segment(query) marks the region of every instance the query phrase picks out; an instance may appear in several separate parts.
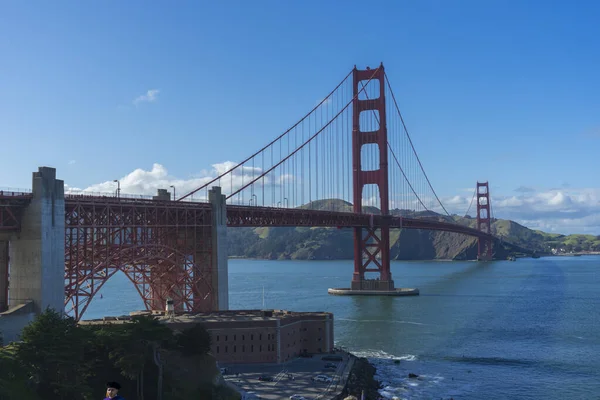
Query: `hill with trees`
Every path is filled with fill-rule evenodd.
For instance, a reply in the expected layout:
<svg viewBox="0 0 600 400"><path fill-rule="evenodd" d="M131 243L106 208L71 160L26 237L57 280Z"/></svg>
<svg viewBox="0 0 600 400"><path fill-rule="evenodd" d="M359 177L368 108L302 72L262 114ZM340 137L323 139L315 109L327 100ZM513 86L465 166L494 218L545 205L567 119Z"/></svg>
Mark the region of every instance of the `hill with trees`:
<svg viewBox="0 0 600 400"><path fill-rule="evenodd" d="M228 240L229 256L241 258L318 260L331 259L353 259L353 234L351 229L294 227L261 227L259 228L234 228L228 230ZM390 235L391 259L396 260L418 260L447 259L458 260L475 259L477 255L477 238L454 233L437 231L402 229L392 229ZM600 251L600 236L586 235L567 235L551 234L529 229L513 221L500 219L492 219L492 233L501 239L494 244L495 258L505 258L510 254L519 253L519 247L528 249L539 254L550 254L553 248L563 248L567 251ZM417 212L396 209L391 211L392 215L409 217L435 219L441 221L460 224L476 228L476 219L469 216L463 217L455 215L448 216L429 211ZM332 199L313 202L301 207L310 209L351 212L352 204L341 200ZM378 209L370 207L364 211L378 215Z"/></svg>

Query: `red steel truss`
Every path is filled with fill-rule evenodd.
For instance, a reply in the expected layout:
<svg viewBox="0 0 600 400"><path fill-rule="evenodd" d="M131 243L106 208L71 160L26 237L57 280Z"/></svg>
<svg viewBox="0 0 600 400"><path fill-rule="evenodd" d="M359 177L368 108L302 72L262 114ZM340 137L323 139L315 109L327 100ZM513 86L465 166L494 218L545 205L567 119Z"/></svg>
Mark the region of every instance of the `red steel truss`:
<svg viewBox="0 0 600 400"><path fill-rule="evenodd" d="M66 310L78 320L82 317L93 298L110 277L121 270L134 285L148 310L162 310L168 297L172 298L178 310L198 312L213 310L215 294L211 284L212 246L212 210L210 204L122 198L67 195L65 199L65 284ZM379 235L379 227L438 230L466 234L490 243L493 237L488 233L461 225L431 220L364 214L296 209L227 205L227 223L228 227L289 226L332 227L364 229L367 233L362 242L363 253L367 258L363 272L384 271L379 255L383 245ZM31 194L0 192L0 230L18 230L22 211L31 200ZM376 268L366 268L370 262Z"/></svg>
<svg viewBox="0 0 600 400"><path fill-rule="evenodd" d="M94 296L109 278L119 271L123 272L135 286L147 309L164 309L167 296L173 298L176 309L199 312L213 309L213 290L210 283L210 267L212 259L211 232L211 209L209 204L176 203L167 201L135 200L121 198L76 196L68 195L65 199L65 279L66 311L79 320L83 315Z"/></svg>
<svg viewBox="0 0 600 400"><path fill-rule="evenodd" d="M23 210L29 203L32 197L31 193L0 191L0 231L20 231L21 219Z"/></svg>
<svg viewBox="0 0 600 400"><path fill-rule="evenodd" d="M488 182L482 182L484 183L477 182L476 194L477 204L477 229L482 232L491 235L491 219L490 208L489 187ZM492 240L487 237L479 237L478 242L478 259L486 261L492 260Z"/></svg>
<svg viewBox="0 0 600 400"><path fill-rule="evenodd" d="M365 214L358 214L343 212L322 211L293 208L278 208L243 206L235 206L227 205L227 226L232 227L293 226L326 227L356 227L368 225L370 216Z"/></svg>
<svg viewBox="0 0 600 400"><path fill-rule="evenodd" d="M91 301L107 280L121 270L135 286L147 309L163 310L167 296L173 298L177 309L197 312L213 310L215 292L211 286L212 238L211 234L212 212L210 204L146 200L109 197L91 197L67 195L65 201L65 280L66 310L80 320ZM460 225L432 220L365 214L295 209L227 205L227 223L228 227L295 226L355 228L366 231L362 247L366 259L362 265L373 264L374 268L363 267L363 272L384 272L379 255L382 245L378 231L380 227L437 230L460 233L491 241L493 236L479 230Z"/></svg>

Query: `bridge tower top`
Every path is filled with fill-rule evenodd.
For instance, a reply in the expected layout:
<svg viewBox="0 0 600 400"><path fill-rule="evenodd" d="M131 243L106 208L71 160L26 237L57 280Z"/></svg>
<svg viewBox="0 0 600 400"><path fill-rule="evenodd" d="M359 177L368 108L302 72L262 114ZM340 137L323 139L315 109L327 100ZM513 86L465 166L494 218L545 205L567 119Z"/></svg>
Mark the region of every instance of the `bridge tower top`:
<svg viewBox="0 0 600 400"><path fill-rule="evenodd" d="M375 71L368 68L364 70L359 70L355 67L353 71L353 92L352 109L353 113L352 128L353 190L353 212L362 213L362 205L363 191L366 185L373 184L378 185L380 205L382 215L389 215L388 165L386 111L385 92L385 72L382 64ZM377 145L379 164L375 170L365 170L361 158L361 151L364 145L373 144ZM375 130L366 132L361 131L361 113L373 113L379 126ZM371 82L377 86L379 96L375 98L369 98L367 88Z"/></svg>
<svg viewBox="0 0 600 400"><path fill-rule="evenodd" d="M477 229L486 233L491 234L491 219L490 206L491 208L489 193L489 186L488 182L477 182L476 192L477 202ZM492 248L491 241L487 240L478 240L478 259L483 260L492 260Z"/></svg>

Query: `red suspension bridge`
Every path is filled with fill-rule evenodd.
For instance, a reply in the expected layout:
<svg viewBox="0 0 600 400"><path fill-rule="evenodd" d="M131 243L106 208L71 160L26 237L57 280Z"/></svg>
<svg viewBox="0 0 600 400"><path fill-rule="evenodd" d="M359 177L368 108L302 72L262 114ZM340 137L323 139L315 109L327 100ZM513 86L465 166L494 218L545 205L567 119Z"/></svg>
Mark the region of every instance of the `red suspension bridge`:
<svg viewBox="0 0 600 400"><path fill-rule="evenodd" d="M82 317L92 299L111 276L120 270L132 281L148 309L163 309L166 298L172 298L177 309L196 312L227 308L227 299L219 296L228 279L219 272L219 259L226 259L222 227L299 226L348 228L354 231L354 271L350 287L357 289L394 290L394 283L390 269L390 229L419 229L448 231L478 238L478 259L492 260L491 208L488 183L477 183L476 195L477 225L473 228L453 222L433 188L413 145L384 68L381 64L375 69L353 70L316 106L296 123L272 141L238 164L231 164L204 185L174 201L166 190L151 198L106 195L64 194L65 300L66 310L78 319ZM34 197L31 193L0 192L0 231L20 232L27 217L27 207ZM0 288L6 288L5 303L9 303L8 276Z"/></svg>

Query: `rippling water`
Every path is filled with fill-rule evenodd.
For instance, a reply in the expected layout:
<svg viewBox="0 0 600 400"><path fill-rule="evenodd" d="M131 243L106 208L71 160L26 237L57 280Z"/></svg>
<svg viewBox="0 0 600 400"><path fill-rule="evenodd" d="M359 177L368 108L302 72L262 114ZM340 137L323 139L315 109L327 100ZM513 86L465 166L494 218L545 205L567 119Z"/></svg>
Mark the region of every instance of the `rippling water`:
<svg viewBox="0 0 600 400"><path fill-rule="evenodd" d="M230 308L261 308L264 286L266 307L306 311L330 311L335 314L335 343L370 358L377 367L379 378L385 385L382 395L407 399L455 398L460 399L600 399L600 256L559 258L521 259L516 262L396 262L391 266L396 286L421 288L421 296L404 298L346 297L328 296L326 288L348 286L353 269L351 261L287 261L229 260ZM85 318L124 314L143 307L131 283L119 274L104 286L102 299L97 298L86 313ZM420 379L407 379L409 371L420 375Z"/></svg>

